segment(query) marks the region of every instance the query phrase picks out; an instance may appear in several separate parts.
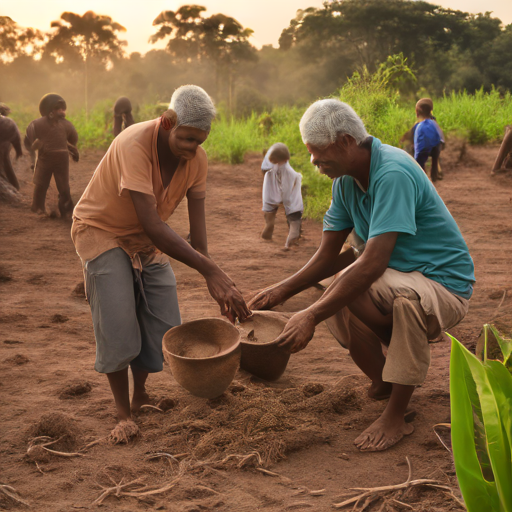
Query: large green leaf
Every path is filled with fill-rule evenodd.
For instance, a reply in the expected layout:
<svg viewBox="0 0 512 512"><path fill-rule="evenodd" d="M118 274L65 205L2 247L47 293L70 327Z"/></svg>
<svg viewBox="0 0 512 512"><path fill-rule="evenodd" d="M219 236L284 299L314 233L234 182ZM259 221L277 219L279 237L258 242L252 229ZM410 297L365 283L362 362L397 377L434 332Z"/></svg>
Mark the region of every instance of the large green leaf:
<svg viewBox="0 0 512 512"><path fill-rule="evenodd" d="M503 354L504 361L504 365L512 372L512 341L510 340L503 339L500 334L497 330L493 325L485 325L483 329L490 328L500 347Z"/></svg>
<svg viewBox="0 0 512 512"><path fill-rule="evenodd" d="M506 430L504 422L505 418L511 414L510 405L507 399L507 391L509 397L512 386L512 376L500 361L489 361L482 363L464 347L464 355L473 377L477 388L485 431L487 448L502 509L508 512L512 512L512 473L510 437ZM506 380L502 377L506 374Z"/></svg>
<svg viewBox="0 0 512 512"><path fill-rule="evenodd" d="M452 349L450 367L450 380L452 423L452 440L455 463L459 484L469 512L495 511L500 512L512 512L512 467L511 454L512 432L511 406L512 394L512 376L500 362L496 361L481 362L452 337Z"/></svg>

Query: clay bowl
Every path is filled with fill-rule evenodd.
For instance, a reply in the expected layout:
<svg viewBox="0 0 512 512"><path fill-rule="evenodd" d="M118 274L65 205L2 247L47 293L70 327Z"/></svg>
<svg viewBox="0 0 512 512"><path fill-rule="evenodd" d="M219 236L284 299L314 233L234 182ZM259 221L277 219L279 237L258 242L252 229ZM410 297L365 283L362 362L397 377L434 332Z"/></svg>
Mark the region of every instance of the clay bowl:
<svg viewBox="0 0 512 512"><path fill-rule="evenodd" d="M240 331L242 352L240 367L258 377L265 380L272 381L279 379L284 372L286 368L290 355L272 343L282 332L289 318L279 313L268 311L253 312L253 316L243 323L238 325Z"/></svg>
<svg viewBox="0 0 512 512"><path fill-rule="evenodd" d="M216 398L226 390L232 381L239 366L241 353L239 332L234 326L223 320L216 318L205 318L185 323L169 330L163 337L163 354L170 367L174 377L181 386L195 396L205 398Z"/></svg>

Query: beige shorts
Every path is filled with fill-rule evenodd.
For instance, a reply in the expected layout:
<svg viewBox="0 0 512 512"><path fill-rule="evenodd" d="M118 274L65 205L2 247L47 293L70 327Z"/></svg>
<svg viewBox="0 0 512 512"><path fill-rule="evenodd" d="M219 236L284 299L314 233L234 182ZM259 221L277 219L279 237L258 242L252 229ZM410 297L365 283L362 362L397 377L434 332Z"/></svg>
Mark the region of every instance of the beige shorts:
<svg viewBox="0 0 512 512"><path fill-rule="evenodd" d="M452 293L440 284L423 276L420 272L403 273L389 268L370 288L367 292L375 305L383 315L393 314L393 325L391 339L388 349L383 374L383 381L407 385L418 385L424 383L430 363L430 349L427 341L435 339L444 331L457 325L467 314L469 301ZM331 332L342 346L349 348L351 343L362 342L372 345L377 350L382 350L382 341L373 331L357 318L346 307L325 321Z"/></svg>

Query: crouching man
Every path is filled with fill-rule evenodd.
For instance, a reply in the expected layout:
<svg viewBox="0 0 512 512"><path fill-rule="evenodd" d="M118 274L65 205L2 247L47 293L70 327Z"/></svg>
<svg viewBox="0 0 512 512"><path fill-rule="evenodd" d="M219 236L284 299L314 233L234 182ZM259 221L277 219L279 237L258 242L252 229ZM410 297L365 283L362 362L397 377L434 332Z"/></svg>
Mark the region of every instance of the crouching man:
<svg viewBox="0 0 512 512"><path fill-rule="evenodd" d="M358 366L372 381L368 394L373 399L390 399L383 414L355 440L356 447L364 451L386 450L415 429L405 421L406 410L415 387L423 383L430 363L429 341L460 322L466 316L474 282L474 267L467 246L455 221L420 166L404 151L381 143L378 139L369 136L360 118L348 105L334 99L317 101L308 108L300 123L302 138L310 153L312 163L333 181L331 205L324 218L324 230L320 247L306 266L289 278L258 293L249 304L250 309L269 309L325 278L336 275L335 279L321 298L310 307L294 315L276 342L291 354L304 349L312 338L317 324L328 319L333 333ZM356 260L352 251L339 252L352 229L367 243L363 254ZM382 345L387 346L387 356L383 354Z"/></svg>

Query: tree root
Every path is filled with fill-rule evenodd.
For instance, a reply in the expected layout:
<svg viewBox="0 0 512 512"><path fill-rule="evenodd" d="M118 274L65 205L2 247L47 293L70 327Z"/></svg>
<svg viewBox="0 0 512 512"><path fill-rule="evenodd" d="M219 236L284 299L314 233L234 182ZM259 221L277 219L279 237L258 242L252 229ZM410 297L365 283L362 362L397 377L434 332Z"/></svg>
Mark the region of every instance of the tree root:
<svg viewBox="0 0 512 512"><path fill-rule="evenodd" d="M120 482L116 483L109 474L107 475L110 480L115 486L107 487L97 484L103 491L99 497L93 501L92 505L101 505L108 496L115 496L119 498L125 496L140 499L159 494L165 493L175 487L184 474L186 469L184 465L180 464L178 473L176 477L162 487L158 487L140 484L145 479L142 477L123 484L124 478Z"/></svg>
<svg viewBox="0 0 512 512"><path fill-rule="evenodd" d="M149 410L154 410L161 413L164 413L165 411L159 407L149 404L145 404L140 406L140 410L148 409Z"/></svg>
<svg viewBox="0 0 512 512"><path fill-rule="evenodd" d="M11 499L16 502L24 505L30 508L30 504L19 496L17 492L13 487L6 484L0 484L0 493L2 493Z"/></svg>
<svg viewBox="0 0 512 512"><path fill-rule="evenodd" d="M397 500L398 494L405 490L418 486L423 486L443 491L447 496L451 498L462 508L466 508L463 502L455 496L452 489L448 486L437 480L429 479L420 479L412 480L412 467L409 458L406 458L409 469L409 474L407 479L404 483L393 485L370 488L353 488L345 495L357 493L356 495L349 498L342 502L333 504L333 508L340 509L353 504L352 512L362 512L372 503L379 500L384 500L378 512L382 512L388 503L392 501L401 505L407 508L414 509L412 506ZM364 491L358 494L357 491Z"/></svg>
<svg viewBox="0 0 512 512"><path fill-rule="evenodd" d="M299 487L297 492L293 494L295 495L294 496L302 495L303 496L307 495L308 496L321 496L325 495L326 489L315 490L311 490L307 487Z"/></svg>
<svg viewBox="0 0 512 512"><path fill-rule="evenodd" d="M38 451L43 450L57 456L69 458L76 457L84 457L84 455L80 453L74 452L71 453L58 451L50 449L47 447L55 444L63 439L64 435L56 440L53 440L47 436L40 436L35 438L30 441L29 446L27 450L27 455L31 456ZM37 441L48 441L48 440L52 440L51 441L44 443L38 444Z"/></svg>

